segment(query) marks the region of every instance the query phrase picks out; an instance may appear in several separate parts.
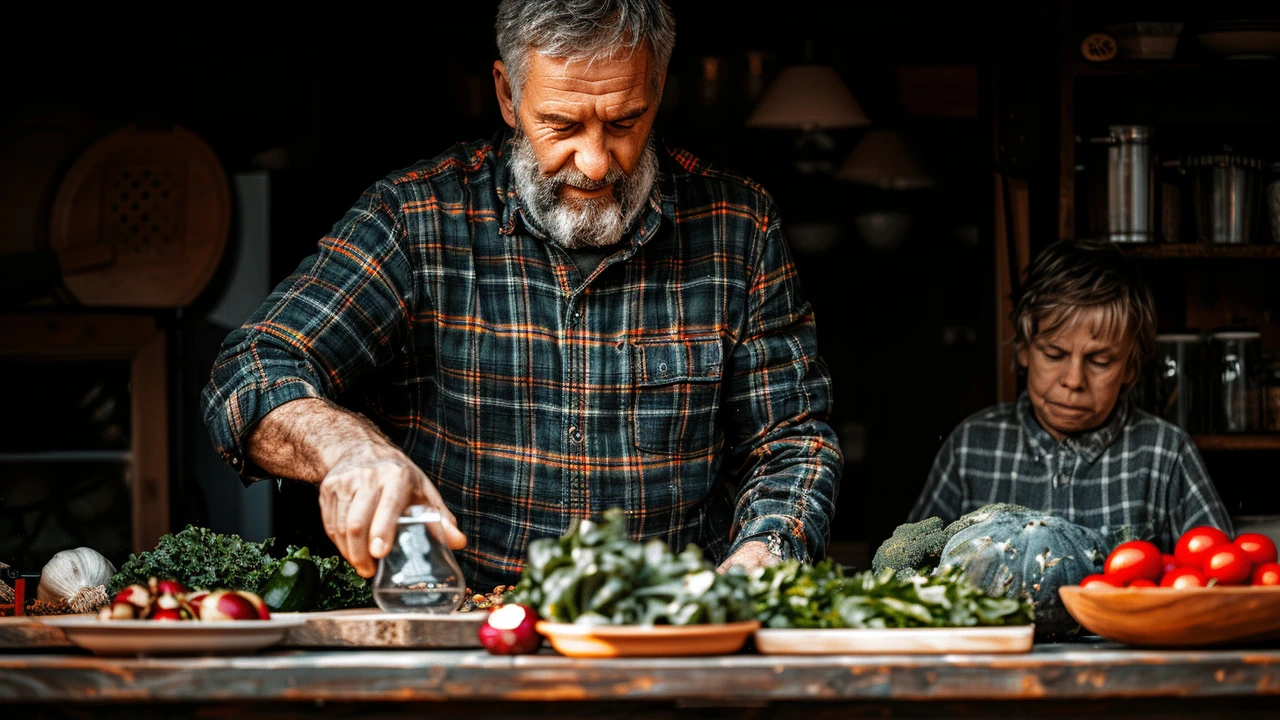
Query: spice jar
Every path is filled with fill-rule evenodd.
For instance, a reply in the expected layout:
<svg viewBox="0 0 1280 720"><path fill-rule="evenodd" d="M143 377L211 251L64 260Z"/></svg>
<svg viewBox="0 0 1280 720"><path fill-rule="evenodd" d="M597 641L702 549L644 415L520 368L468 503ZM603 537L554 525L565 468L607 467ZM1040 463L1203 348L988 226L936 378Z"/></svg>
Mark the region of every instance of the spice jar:
<svg viewBox="0 0 1280 720"><path fill-rule="evenodd" d="M441 513L422 504L408 508L408 514L398 519L395 541L391 550L379 563L373 589L374 600L381 609L390 612L420 612L446 615L457 609L463 599L465 584L461 570L444 539Z"/></svg>

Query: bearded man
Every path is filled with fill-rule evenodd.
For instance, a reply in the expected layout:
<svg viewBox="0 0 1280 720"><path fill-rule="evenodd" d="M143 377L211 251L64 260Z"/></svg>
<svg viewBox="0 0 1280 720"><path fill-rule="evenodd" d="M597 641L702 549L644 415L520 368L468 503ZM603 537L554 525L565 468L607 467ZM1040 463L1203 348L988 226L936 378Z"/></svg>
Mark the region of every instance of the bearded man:
<svg viewBox="0 0 1280 720"><path fill-rule="evenodd" d="M831 402L830 376L819 357L811 307L802 299L774 201L758 184L665 147L652 130L675 37L673 20L663 0L504 0L498 10L494 80L506 128L491 140L462 144L376 182L244 326L228 336L203 395L206 421L219 454L248 481L277 476L319 484L324 529L359 573L370 577L391 546L397 519L409 504L431 504L444 516L445 535L473 588L515 583L529 541L566 532L572 521L620 507L634 539L662 538L675 550L695 541L724 566L766 566L786 557L815 561L824 554L842 462L828 418Z"/></svg>

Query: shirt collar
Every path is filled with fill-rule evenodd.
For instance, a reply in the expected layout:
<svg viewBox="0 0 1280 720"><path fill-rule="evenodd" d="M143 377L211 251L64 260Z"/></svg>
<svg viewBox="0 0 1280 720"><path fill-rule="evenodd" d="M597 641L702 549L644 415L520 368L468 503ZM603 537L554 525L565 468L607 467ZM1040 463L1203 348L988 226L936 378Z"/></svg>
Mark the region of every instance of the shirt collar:
<svg viewBox="0 0 1280 720"><path fill-rule="evenodd" d="M631 237L632 244L637 248L658 232L664 218L674 223L676 210L673 176L673 162L660 137L655 133L652 139L657 150L659 167L658 175L649 197L649 206L636 222L636 228ZM508 236L514 234L517 224L522 224L532 234L545 240L545 233L527 217L522 208L521 200L509 162L512 152L513 131L506 129L499 132L494 140L494 146L498 148L494 184L499 201L503 204L499 233Z"/></svg>
<svg viewBox="0 0 1280 720"><path fill-rule="evenodd" d="M1092 463L1116 440L1124 426L1129 412L1129 401L1125 398L1120 398L1108 419L1099 428L1076 435L1070 436L1060 443L1044 429L1035 417L1028 393L1024 391L1019 397L1016 403L1016 413L1026 432L1029 443L1039 454L1047 454L1058 448L1065 448L1078 455L1088 463Z"/></svg>

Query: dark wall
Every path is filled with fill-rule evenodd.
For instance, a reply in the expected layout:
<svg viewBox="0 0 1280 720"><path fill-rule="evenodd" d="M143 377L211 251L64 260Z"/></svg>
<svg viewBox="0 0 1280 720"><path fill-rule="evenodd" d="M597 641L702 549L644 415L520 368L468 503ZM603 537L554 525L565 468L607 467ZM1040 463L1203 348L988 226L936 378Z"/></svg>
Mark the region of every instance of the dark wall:
<svg viewBox="0 0 1280 720"><path fill-rule="evenodd" d="M836 246L821 253L795 252L805 290L816 307L822 351L835 377L837 400L834 422L850 457L834 530L835 540L877 543L906 515L942 437L956 422L994 400L994 304L990 231L990 137L984 117L917 117L907 113L897 78L903 65L977 65L985 78L992 39L984 11L942 4L680 0L672 3L680 31L657 129L672 144L760 180L778 199L786 223L828 222L841 228ZM271 274L274 282L295 267L366 186L389 172L435 154L454 141L487 136L500 126L489 70L496 53L492 23L496 2L486 1L353 6L331 17L285 17L225 12L192 17L107 18L51 14L8 38L3 51L7 119L57 108L77 110L103 129L143 117L176 122L196 131L215 149L229 173L273 166ZM818 62L834 65L876 126L909 129L938 187L906 197L797 173L790 161L794 132L750 130L742 125L754 102L743 87L747 51L762 51L768 78L787 63ZM887 252L870 249L854 231L852 215L865 208L905 209L914 216L907 245ZM205 334L193 332L182 356L186 395L198 388L213 353ZM210 508L178 501L173 525L210 521ZM844 158L863 130L832 131L837 158ZM705 57L718 58L721 82L708 87L703 72ZM190 328L210 301L207 297L181 319ZM182 459L175 471L179 488L191 470ZM185 396L187 422L199 421ZM205 295L219 293L219 279Z"/></svg>

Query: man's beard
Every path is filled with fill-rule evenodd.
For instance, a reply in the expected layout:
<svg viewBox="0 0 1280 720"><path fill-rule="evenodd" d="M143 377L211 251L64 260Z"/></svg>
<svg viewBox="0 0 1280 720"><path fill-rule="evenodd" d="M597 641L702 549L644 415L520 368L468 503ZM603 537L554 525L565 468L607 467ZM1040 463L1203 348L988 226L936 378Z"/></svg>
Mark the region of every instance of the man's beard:
<svg viewBox="0 0 1280 720"><path fill-rule="evenodd" d="M592 180L570 163L552 176L543 175L529 138L517 127L512 143L511 167L524 212L557 244L567 249L610 246L619 242L645 208L658 173L658 160L652 133L646 141L644 152L634 171L629 175L613 164L602 181ZM595 190L612 185L611 192L599 198L567 198L562 195L566 185L585 190Z"/></svg>

